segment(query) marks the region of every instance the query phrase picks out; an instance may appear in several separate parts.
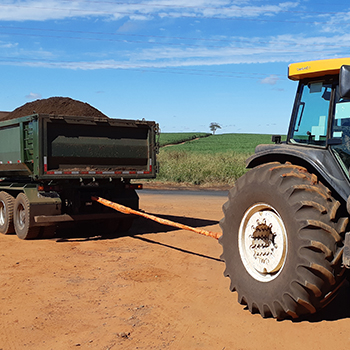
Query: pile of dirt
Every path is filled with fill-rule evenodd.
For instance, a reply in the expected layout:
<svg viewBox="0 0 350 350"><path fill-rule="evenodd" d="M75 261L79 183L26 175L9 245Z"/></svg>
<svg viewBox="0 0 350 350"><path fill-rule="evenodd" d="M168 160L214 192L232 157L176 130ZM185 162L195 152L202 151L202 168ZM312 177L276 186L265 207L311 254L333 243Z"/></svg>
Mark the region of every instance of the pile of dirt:
<svg viewBox="0 0 350 350"><path fill-rule="evenodd" d="M25 116L37 113L44 114L62 115L75 116L84 116L93 117L108 118L107 116L98 110L87 103L76 100L66 97L50 97L52 98L38 100L31 102L25 104L17 108L13 111L9 113L0 116L0 120L7 120Z"/></svg>
<svg viewBox="0 0 350 350"><path fill-rule="evenodd" d="M0 111L0 120L2 120L11 112Z"/></svg>

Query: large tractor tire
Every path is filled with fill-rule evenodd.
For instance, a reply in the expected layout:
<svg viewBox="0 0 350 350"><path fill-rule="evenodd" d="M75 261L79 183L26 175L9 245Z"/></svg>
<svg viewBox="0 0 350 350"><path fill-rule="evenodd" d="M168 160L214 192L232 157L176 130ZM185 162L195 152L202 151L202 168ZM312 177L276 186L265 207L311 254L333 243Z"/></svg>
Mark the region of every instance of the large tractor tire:
<svg viewBox="0 0 350 350"><path fill-rule="evenodd" d="M231 278L230 290L238 292L238 301L247 306L252 313L258 312L264 317L272 316L279 319L290 318L297 318L303 315L316 312L332 300L344 279L344 269L341 265L342 259L342 236L348 224L348 218L340 216L340 203L331 196L331 192L304 168L290 164L269 163L251 170L237 181L235 187L230 191L228 202L223 206L224 216L220 223L223 233L219 241L223 248L222 258L226 264L225 275Z"/></svg>
<svg viewBox="0 0 350 350"><path fill-rule="evenodd" d="M1 190L0 195L0 233L5 234L13 233L14 232L13 221L13 216L14 198L10 195L7 193Z"/></svg>

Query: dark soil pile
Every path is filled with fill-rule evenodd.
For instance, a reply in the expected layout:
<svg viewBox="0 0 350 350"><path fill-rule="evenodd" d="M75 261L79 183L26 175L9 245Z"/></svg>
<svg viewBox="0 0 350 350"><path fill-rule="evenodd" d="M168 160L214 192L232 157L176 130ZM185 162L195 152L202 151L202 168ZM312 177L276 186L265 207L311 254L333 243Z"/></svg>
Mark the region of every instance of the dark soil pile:
<svg viewBox="0 0 350 350"><path fill-rule="evenodd" d="M10 112L6 112L0 111L0 120L3 120L9 113Z"/></svg>
<svg viewBox="0 0 350 350"><path fill-rule="evenodd" d="M17 108L13 111L7 114L3 115L3 117L0 113L0 120L7 120L25 116L37 113L44 114L62 115L75 116L82 116L97 117L108 118L107 116L98 110L87 103L79 101L66 97L50 97L52 98L38 100L24 104L24 105Z"/></svg>

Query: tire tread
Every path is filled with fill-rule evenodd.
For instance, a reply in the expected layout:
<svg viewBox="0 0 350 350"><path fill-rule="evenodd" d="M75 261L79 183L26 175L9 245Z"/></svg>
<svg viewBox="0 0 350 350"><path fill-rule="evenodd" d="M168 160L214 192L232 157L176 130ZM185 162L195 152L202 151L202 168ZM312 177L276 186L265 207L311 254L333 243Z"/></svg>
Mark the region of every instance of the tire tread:
<svg viewBox="0 0 350 350"><path fill-rule="evenodd" d="M248 309L252 312L258 311L264 317L272 316L279 319L290 317L295 318L308 313L314 313L325 305L326 301L334 297L344 279L344 269L341 264L342 249L337 249L348 224L348 217L341 217L342 204L332 197L331 191L321 183L315 174L311 174L303 167L289 163L283 164L274 162L262 165L251 170L237 181L235 187L229 191L229 199L223 206L224 217L220 222L223 232L219 240L224 249L220 258L226 262L225 275L231 278L230 290L238 292L238 300L241 304L248 305ZM244 292L240 290L239 278L238 273L234 271L235 267L229 264L232 255L237 254L230 245L230 238L232 215L238 200L248 186L262 186L266 181L283 195L298 215L297 219L299 230L297 234L303 248L299 250L301 264L295 267L296 275L295 279L290 282L290 291L281 291L282 295L280 298L267 302L252 299L249 290Z"/></svg>

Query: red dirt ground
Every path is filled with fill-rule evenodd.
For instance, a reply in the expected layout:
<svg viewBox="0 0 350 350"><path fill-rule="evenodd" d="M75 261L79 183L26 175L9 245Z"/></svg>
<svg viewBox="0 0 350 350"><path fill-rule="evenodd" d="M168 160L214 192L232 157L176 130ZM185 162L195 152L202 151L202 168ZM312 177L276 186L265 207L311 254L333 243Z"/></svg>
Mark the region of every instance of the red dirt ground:
<svg viewBox="0 0 350 350"><path fill-rule="evenodd" d="M350 306L348 286L343 289L340 296L322 312L300 322L278 321L251 314L237 303L237 294L229 292L229 280L223 276L224 263L220 261L221 247L216 240L190 232L174 229L138 218L128 235L103 238L100 231L93 236L63 236L48 240L22 241L14 235L0 236L1 247L0 260L1 269L0 280L1 295L0 300L0 349L6 350L29 349L36 350L97 349L101 350L114 349L239 350L349 349ZM140 191L140 207L147 212L161 215L168 219L214 231L220 231L218 222L222 217L221 205L226 201L226 197L206 195L196 196L189 192L185 195L154 194Z"/></svg>

